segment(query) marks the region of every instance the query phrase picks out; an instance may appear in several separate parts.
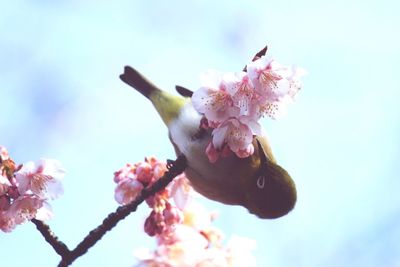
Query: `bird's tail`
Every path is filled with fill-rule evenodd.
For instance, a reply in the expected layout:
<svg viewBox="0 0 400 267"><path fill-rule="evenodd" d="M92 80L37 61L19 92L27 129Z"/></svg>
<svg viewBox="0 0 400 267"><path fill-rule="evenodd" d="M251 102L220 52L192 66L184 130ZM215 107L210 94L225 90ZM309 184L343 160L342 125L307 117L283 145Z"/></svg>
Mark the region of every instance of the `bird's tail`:
<svg viewBox="0 0 400 267"><path fill-rule="evenodd" d="M124 82L132 87L145 96L145 97L150 98L150 95L155 91L161 91L154 84L147 79L140 73L136 70L129 66L125 66L124 71L124 73L120 75L120 79Z"/></svg>
<svg viewBox="0 0 400 267"><path fill-rule="evenodd" d="M124 73L119 76L121 80L135 89L151 101L166 125L168 126L171 121L178 117L181 109L186 103L188 100L184 98L179 96L173 95L160 89L151 82L140 73L136 70L129 66L125 66Z"/></svg>

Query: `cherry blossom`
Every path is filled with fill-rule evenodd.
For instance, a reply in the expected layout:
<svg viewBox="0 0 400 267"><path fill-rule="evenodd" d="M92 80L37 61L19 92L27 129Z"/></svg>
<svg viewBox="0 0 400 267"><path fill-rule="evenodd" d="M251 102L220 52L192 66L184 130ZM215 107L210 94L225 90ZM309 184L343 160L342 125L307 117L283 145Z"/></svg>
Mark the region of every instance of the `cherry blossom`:
<svg viewBox="0 0 400 267"><path fill-rule="evenodd" d="M203 77L203 86L199 90L195 91L192 97L192 102L195 109L199 112L205 115L206 119L215 124L221 123L230 117L238 113L238 109L233 105L233 100L231 96L227 90L222 82L222 77L220 73L212 72L207 72Z"/></svg>
<svg viewBox="0 0 400 267"><path fill-rule="evenodd" d="M219 266L235 267L244 266L255 266L255 259L251 252L254 248L255 241L249 239L241 238L235 236L228 242L227 246L223 246L223 235L221 231L210 224L214 218L213 214L208 212L204 207L197 202L191 202L196 204L187 207L184 211L184 220L167 231L161 231L151 236L156 236L157 246L155 250L143 249L136 251L135 255L140 262L138 266L148 267L153 266L166 266L170 267L175 266L179 267L196 266ZM242 239L243 246L239 247Z"/></svg>
<svg viewBox="0 0 400 267"><path fill-rule="evenodd" d="M217 128L212 131L213 138L212 141L214 149L222 151L223 148L226 144L230 149L231 151L235 153L238 157L243 158L247 157L253 154L254 150L254 147L252 143L253 135L260 133L259 128L257 123L248 122L248 124L244 123L238 119L233 118L226 121ZM253 125L253 129L249 127Z"/></svg>
<svg viewBox="0 0 400 267"><path fill-rule="evenodd" d="M184 220L184 224L193 228L197 230L198 231L205 231L211 227L211 224L214 218L214 213L209 212L204 206L197 201L193 201L183 210Z"/></svg>
<svg viewBox="0 0 400 267"><path fill-rule="evenodd" d="M304 70L293 66L289 67L282 65L270 57L264 56L259 59L252 62L247 65L248 76L252 82L258 95L254 102L257 110L256 112L261 116L265 114L274 119L281 117L287 111L285 111L288 104L292 103L296 95L302 86L299 78L305 74Z"/></svg>
<svg viewBox="0 0 400 267"><path fill-rule="evenodd" d="M145 222L144 229L148 235L152 236L170 231L174 226L182 221L183 217L181 209L190 201L192 189L188 184L188 181L184 175L180 175L165 188L154 195L146 199L146 202L152 210ZM115 192L115 198L118 203L123 204L127 204L136 198L142 189L152 184L162 177L167 170L166 163L158 160L154 157L147 157L144 161L133 164L128 164L123 168L114 173L114 181L118 183ZM172 199L176 203L172 206Z"/></svg>
<svg viewBox="0 0 400 267"><path fill-rule="evenodd" d="M252 144L253 137L262 131L258 120L266 115L273 119L277 119L285 114L287 105L293 102L295 96L302 87L299 78L305 74L304 70L294 67L289 67L282 65L268 56L256 57L253 62L249 63L246 68L246 72L229 72L225 73L215 72L208 72L203 75L202 84L199 90L195 91L192 97L193 107L204 116L200 124L200 128L212 128L212 142L208 144L205 152L210 162L215 163L220 157L229 156L227 149L231 150L237 157L242 158L248 157L254 153L254 148Z"/></svg>
<svg viewBox="0 0 400 267"><path fill-rule="evenodd" d="M129 178L124 179L120 180L115 190L115 199L118 203L123 204L127 204L136 198L136 197L144 187L142 183L135 179Z"/></svg>
<svg viewBox="0 0 400 267"><path fill-rule="evenodd" d="M246 116L250 114L251 110L252 101L255 95L255 91L252 83L247 75L246 72L233 73L229 72L224 74L222 80L223 87L224 87L231 97L233 105L239 108L238 116Z"/></svg>
<svg viewBox="0 0 400 267"><path fill-rule="evenodd" d="M193 188L191 186L189 181L184 174L182 174L176 177L175 177L173 182L168 185L168 186L170 190L170 194L172 197L176 206L180 209L183 210L191 203L192 197L195 193Z"/></svg>
<svg viewBox="0 0 400 267"><path fill-rule="evenodd" d="M40 209L43 205L44 200L34 195L26 195L18 198L12 203L7 211L8 215L14 219L15 224L21 224L25 222L34 218L35 218L38 209Z"/></svg>
<svg viewBox="0 0 400 267"><path fill-rule="evenodd" d="M137 177L135 178L142 183L147 184L149 184L153 179L153 169L151 164L147 162L141 162L136 165L136 169L135 173Z"/></svg>
<svg viewBox="0 0 400 267"><path fill-rule="evenodd" d="M10 214L5 211L0 211L0 229L4 232L8 233L12 231L16 226L16 224L14 218L10 216Z"/></svg>
<svg viewBox="0 0 400 267"><path fill-rule="evenodd" d="M167 202L164 210L163 211L163 216L166 224L169 225L180 224L183 219L182 211L177 207L173 206L168 202Z"/></svg>
<svg viewBox="0 0 400 267"><path fill-rule="evenodd" d="M252 62L247 65L247 69L248 75L255 87L255 90L261 95L267 98L271 101L277 101L281 98L287 96L294 97L300 89L301 85L298 79L304 74L303 70L293 67L284 66L271 58L271 57L264 56L259 59Z"/></svg>
<svg viewBox="0 0 400 267"><path fill-rule="evenodd" d="M228 266L234 267L249 266L257 266L256 261L254 255L250 252L256 249L256 244L255 240L244 237L239 237L241 236L233 235L229 241L226 248L226 257L228 262Z"/></svg>
<svg viewBox="0 0 400 267"><path fill-rule="evenodd" d="M216 217L216 213L207 211L204 206L194 200L196 194L184 174L177 176L166 188L145 200L151 210L144 223L144 230L150 237L155 237L157 246L155 250L143 249L134 252L139 262L139 266L147 267L160 266L170 267L175 266L179 267L198 266L241 266L244 262L249 261L249 266L253 266L254 258L251 253L252 247L243 246L242 250L238 249L229 242L227 246L223 245L223 235L220 230L212 226L212 222ZM140 163L130 164L115 173L118 178L117 190L121 190L118 194L119 199L130 199L143 188L156 181L166 172L166 163L151 157ZM121 184L125 184L123 191ZM120 200L119 203L127 204ZM140 177L143 173L145 177ZM143 170L138 171L139 167Z"/></svg>
<svg viewBox="0 0 400 267"><path fill-rule="evenodd" d="M52 210L47 200L59 197L63 192L61 183L61 179L65 172L59 161L48 159L43 159L36 162L29 162L25 164L17 166L10 158L5 148L0 146L1 150L0 173L0 229L4 232L10 232L18 225L26 222L34 218L40 220L49 220L52 216Z"/></svg>
<svg viewBox="0 0 400 267"><path fill-rule="evenodd" d="M114 182L118 183L122 180L128 178L135 178L136 175L135 174L136 167L132 164L128 163L128 164L119 170L115 172L114 173Z"/></svg>
<svg viewBox="0 0 400 267"><path fill-rule="evenodd" d="M216 149L212 141L207 145L206 150L206 154L208 158L211 163L215 163L219 158L220 157L227 157L232 154L233 154L232 150L230 150L229 146L225 145L222 146L222 149Z"/></svg>
<svg viewBox="0 0 400 267"><path fill-rule="evenodd" d="M61 181L66 171L61 167L61 163L59 161L51 159L42 159L36 162L32 162L32 161L25 163L19 171L15 173L15 177L19 185L18 188L20 194L22 195L27 192L31 192L36 195L46 199L55 199L63 194L63 189Z"/></svg>
<svg viewBox="0 0 400 267"><path fill-rule="evenodd" d="M38 210L43 207L44 200L36 196L32 195L25 195L27 196L22 196L14 200L12 204L10 204L6 210L0 211L0 229L5 232L10 232L17 226L15 225L21 224L36 217Z"/></svg>

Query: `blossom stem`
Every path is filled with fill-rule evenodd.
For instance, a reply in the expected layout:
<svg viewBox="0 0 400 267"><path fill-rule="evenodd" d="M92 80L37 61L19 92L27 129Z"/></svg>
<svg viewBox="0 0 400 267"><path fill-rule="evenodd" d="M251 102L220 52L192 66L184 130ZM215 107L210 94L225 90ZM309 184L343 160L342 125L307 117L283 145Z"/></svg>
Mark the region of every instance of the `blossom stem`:
<svg viewBox="0 0 400 267"><path fill-rule="evenodd" d="M38 228L47 241L52 245L55 250L62 258L58 266L61 267L69 266L74 260L83 255L98 241L121 220L128 216L132 212L136 211L137 207L149 197L167 186L173 179L184 171L187 166L186 157L182 154L174 161L169 161L167 166L168 170L162 178L161 178L151 186L142 190L138 196L133 201L126 205L118 207L116 211L108 215L103 221L103 223L91 231L89 233L76 247L76 248L70 251L65 244L57 240L57 239L51 231L48 226L43 228L43 231ZM37 225L43 225L36 220L33 222Z"/></svg>

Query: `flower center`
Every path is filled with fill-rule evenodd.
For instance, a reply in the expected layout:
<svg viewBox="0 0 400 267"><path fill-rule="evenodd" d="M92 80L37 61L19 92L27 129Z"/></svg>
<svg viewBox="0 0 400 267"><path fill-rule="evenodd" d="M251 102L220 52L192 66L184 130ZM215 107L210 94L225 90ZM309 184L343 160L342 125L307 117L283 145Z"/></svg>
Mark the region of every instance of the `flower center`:
<svg viewBox="0 0 400 267"><path fill-rule="evenodd" d="M265 70L261 72L259 77L259 81L261 84L262 85L273 90L278 88L277 83L277 81L281 80L282 78L281 76L269 70Z"/></svg>
<svg viewBox="0 0 400 267"><path fill-rule="evenodd" d="M211 105L214 109L219 110L223 110L228 106L229 100L229 96L224 92L218 91L214 93L213 92L212 97L213 101L212 101Z"/></svg>
<svg viewBox="0 0 400 267"><path fill-rule="evenodd" d="M32 177L31 183L33 191L36 192L41 192L45 191L46 187L46 184L52 180L53 178L52 176L39 173L40 174L33 174Z"/></svg>

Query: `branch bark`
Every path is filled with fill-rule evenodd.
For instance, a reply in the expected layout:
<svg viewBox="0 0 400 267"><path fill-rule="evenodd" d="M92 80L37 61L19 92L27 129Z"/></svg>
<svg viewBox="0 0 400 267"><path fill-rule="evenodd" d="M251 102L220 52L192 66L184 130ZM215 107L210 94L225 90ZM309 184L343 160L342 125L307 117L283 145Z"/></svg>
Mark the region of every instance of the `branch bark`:
<svg viewBox="0 0 400 267"><path fill-rule="evenodd" d="M103 220L102 224L91 231L89 233L73 250L69 250L67 246L62 242L58 238L51 230L49 226L41 221L34 219L32 221L45 239L61 257L61 260L58 266L63 267L69 266L73 261L83 255L105 235L107 231L111 230L117 223L125 218L132 212L136 211L137 207L142 203L150 196L166 187L173 179L184 171L187 166L186 157L182 154L174 161L168 161L167 166L168 170L162 178L161 178L151 186L144 189L141 192L132 202L126 205L118 207L116 211L110 214Z"/></svg>

